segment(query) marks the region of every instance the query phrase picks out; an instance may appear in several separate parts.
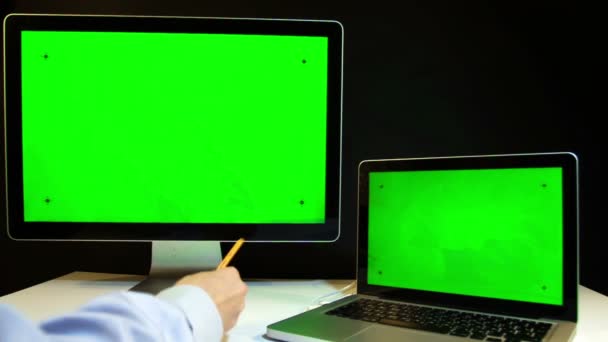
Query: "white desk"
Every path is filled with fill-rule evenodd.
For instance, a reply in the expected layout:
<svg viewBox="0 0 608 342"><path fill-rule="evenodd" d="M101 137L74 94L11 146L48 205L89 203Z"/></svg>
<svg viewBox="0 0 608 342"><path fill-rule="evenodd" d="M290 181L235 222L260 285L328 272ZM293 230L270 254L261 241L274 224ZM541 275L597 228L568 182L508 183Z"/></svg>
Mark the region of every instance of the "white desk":
<svg viewBox="0 0 608 342"><path fill-rule="evenodd" d="M237 324L230 332L224 341L267 341L263 336L268 324L304 311L320 297L334 292L348 285L352 281L344 280L325 281L321 280L278 280L276 281L247 281L249 291L246 300L246 307ZM34 321L73 310L97 296L116 291L129 289L143 279L143 276L79 272L75 272L50 281L1 297L0 302L12 305ZM573 342L593 342L608 341L608 297L580 285L579 290L579 320L578 331ZM337 296L329 299L337 299Z"/></svg>

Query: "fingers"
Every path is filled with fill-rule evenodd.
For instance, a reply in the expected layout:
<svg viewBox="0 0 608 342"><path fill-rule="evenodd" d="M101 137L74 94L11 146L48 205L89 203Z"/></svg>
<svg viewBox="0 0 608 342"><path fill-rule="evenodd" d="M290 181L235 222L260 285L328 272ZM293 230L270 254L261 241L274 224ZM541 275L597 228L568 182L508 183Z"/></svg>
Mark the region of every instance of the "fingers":
<svg viewBox="0 0 608 342"><path fill-rule="evenodd" d="M213 271L207 272L200 272L184 277L177 282L177 284L185 284L198 286L207 292L216 305L223 321L225 331L230 330L236 323L245 306L245 299L248 291L248 287L241 278L238 270L232 266Z"/></svg>

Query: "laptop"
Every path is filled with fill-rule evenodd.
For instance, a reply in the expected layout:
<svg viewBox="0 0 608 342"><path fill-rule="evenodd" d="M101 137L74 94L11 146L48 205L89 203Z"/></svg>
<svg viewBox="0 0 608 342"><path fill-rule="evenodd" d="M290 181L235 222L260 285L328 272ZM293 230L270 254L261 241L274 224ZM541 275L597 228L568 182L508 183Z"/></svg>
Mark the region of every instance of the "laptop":
<svg viewBox="0 0 608 342"><path fill-rule="evenodd" d="M467 340L484 341L570 341L574 337L577 319L578 253L578 160L572 152L463 156L404 159L365 160L359 164L358 210L357 293L317 308L269 325L266 336L271 339L289 341L422 341L455 342Z"/></svg>

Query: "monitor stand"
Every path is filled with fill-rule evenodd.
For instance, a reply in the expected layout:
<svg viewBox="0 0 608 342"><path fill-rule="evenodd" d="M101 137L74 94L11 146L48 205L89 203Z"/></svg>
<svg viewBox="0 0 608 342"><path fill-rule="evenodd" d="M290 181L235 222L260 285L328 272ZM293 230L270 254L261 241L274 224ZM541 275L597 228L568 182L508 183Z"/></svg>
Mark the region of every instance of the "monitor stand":
<svg viewBox="0 0 608 342"><path fill-rule="evenodd" d="M162 290L171 286L182 277L186 275L201 271L215 270L223 258L219 241L153 241L151 252L151 263L148 277L144 280L129 290L156 294Z"/></svg>

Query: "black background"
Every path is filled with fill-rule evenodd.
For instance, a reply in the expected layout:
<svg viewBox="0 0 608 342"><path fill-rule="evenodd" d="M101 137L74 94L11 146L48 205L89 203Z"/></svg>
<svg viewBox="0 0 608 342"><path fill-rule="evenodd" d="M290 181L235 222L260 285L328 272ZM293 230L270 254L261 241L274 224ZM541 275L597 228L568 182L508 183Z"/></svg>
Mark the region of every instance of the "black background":
<svg viewBox="0 0 608 342"><path fill-rule="evenodd" d="M599 32L600 22L594 14L600 10L578 2L489 3L484 1L401 1L396 5L390 2L312 1L291 3L277 0L225 1L186 1L107 0L103 1L56 0L47 2L31 0L2 0L0 12L115 14L327 19L339 20L345 27L343 151L342 236L335 244L246 244L233 261L244 277L355 278L356 168L359 161L371 158L417 157L478 154L570 151L579 155L581 196L580 209L581 283L608 295L608 280L602 280L608 255L605 246L607 236L603 202L607 190L603 166L603 149L607 140L600 120L606 111L603 98L606 87L602 82L603 67L599 53L606 40ZM3 226L0 235L0 295L76 270L101 272L145 274L149 266L150 243L52 242L16 242L7 239Z"/></svg>

